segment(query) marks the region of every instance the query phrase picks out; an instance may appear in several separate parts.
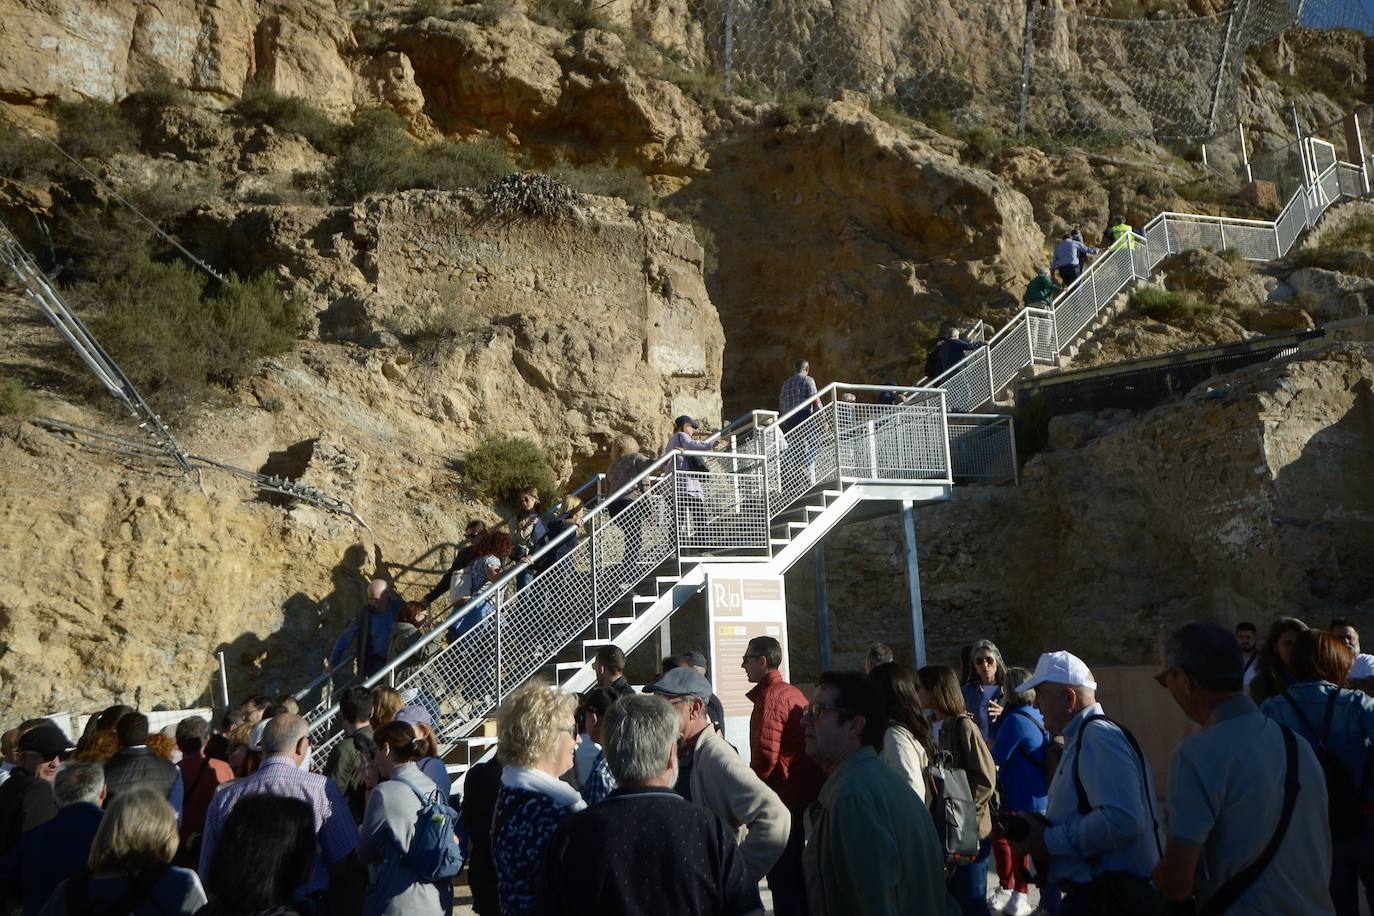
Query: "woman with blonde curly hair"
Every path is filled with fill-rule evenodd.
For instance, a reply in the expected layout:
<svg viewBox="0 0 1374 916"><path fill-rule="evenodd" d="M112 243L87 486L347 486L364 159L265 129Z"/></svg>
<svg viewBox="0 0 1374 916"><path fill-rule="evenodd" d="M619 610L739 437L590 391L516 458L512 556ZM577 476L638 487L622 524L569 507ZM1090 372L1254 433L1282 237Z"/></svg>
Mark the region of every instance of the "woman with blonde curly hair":
<svg viewBox="0 0 1374 916"><path fill-rule="evenodd" d="M579 739L574 717L577 697L533 681L523 686L506 698L497 715L498 755L504 765L495 807L491 844L502 916L523 916L533 911L537 877L540 873L548 843L557 827L571 814L587 806L578 792L559 778L572 767L572 756Z"/></svg>
<svg viewBox="0 0 1374 916"><path fill-rule="evenodd" d="M68 913L98 914L190 916L204 906L207 899L196 872L170 865L179 843L175 812L165 798L149 788L133 788L110 801L92 843L87 862L88 871L60 883L41 912L41 916L63 916Z"/></svg>

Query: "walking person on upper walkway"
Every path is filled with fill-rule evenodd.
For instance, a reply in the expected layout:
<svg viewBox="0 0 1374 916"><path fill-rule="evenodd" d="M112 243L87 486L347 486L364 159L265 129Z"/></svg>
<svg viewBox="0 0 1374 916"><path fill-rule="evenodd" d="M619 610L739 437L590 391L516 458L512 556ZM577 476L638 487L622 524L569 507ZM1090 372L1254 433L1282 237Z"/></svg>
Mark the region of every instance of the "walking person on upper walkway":
<svg viewBox="0 0 1374 916"><path fill-rule="evenodd" d="M794 364L794 374L783 383L779 397L779 415L783 416L801 405L808 405L806 409L781 422L783 433L788 432L812 414L819 410L821 405L817 397L817 387L810 375L809 361L799 358Z"/></svg>
<svg viewBox="0 0 1374 916"><path fill-rule="evenodd" d="M1070 286L1082 272L1084 256L1097 254L1099 249L1084 245L1080 240L1074 238L1072 233L1066 232L1054 248L1051 265L1052 270L1057 271L1065 287Z"/></svg>

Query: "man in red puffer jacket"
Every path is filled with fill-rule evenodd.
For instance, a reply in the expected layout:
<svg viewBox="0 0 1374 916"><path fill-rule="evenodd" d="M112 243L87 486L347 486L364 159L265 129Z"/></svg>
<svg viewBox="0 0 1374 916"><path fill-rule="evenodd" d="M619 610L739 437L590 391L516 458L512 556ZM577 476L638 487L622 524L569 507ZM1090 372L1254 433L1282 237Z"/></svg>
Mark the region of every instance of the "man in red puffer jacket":
<svg viewBox="0 0 1374 916"><path fill-rule="evenodd" d="M750 725L751 767L764 782L777 793L793 817L787 848L767 876L776 916L805 916L807 908L802 860L804 841L804 812L817 798L825 776L805 752L802 713L808 701L802 691L784 680L779 669L783 659L780 643L773 637L756 637L748 643L742 664L749 681L757 685L745 695L754 705Z"/></svg>

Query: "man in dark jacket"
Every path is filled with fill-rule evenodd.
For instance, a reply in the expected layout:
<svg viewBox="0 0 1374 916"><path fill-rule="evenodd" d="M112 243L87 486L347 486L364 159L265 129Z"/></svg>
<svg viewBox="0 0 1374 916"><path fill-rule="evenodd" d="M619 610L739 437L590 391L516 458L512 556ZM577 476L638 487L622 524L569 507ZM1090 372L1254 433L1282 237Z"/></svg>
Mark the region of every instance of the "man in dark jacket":
<svg viewBox="0 0 1374 916"><path fill-rule="evenodd" d="M0 886L10 898L21 903L24 916L36 916L59 884L85 868L91 845L103 815L101 806L105 797L105 785L101 764L78 761L67 765L57 774L54 789L60 809L54 817L24 834L15 848L0 858Z"/></svg>
<svg viewBox="0 0 1374 916"><path fill-rule="evenodd" d="M24 833L51 819L58 810L53 784L63 759L75 750L65 733L48 719L26 721L19 728L17 762L9 777L0 787L0 854L8 853L16 846Z"/></svg>
<svg viewBox="0 0 1374 916"><path fill-rule="evenodd" d="M476 542L487 530L485 523L477 519L472 519L467 523L464 536L464 543L456 552L450 568L431 591L421 601L428 607L436 600L448 594L454 576L468 567L477 556L475 549Z"/></svg>
<svg viewBox="0 0 1374 916"><path fill-rule="evenodd" d="M613 645L604 645L597 648L594 658L594 665L598 681L598 686L611 688L622 697L632 695L636 692L624 676L625 656L621 649Z"/></svg>
<svg viewBox="0 0 1374 916"><path fill-rule="evenodd" d="M171 803L180 824L183 802L183 788L180 772L174 764L164 759L148 746L149 724L146 715L136 712L123 716L115 727L120 749L105 765L105 777L108 801L133 788L148 788L165 797Z"/></svg>

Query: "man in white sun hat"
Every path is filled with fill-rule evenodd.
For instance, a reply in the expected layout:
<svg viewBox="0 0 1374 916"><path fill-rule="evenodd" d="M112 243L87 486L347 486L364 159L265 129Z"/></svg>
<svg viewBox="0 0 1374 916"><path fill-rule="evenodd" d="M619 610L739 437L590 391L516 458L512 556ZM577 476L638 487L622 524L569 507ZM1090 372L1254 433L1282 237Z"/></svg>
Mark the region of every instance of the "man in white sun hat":
<svg viewBox="0 0 1374 916"><path fill-rule="evenodd" d="M1035 706L1042 712L1047 729L1065 738L1064 752L1049 789L1047 824L1028 817L1029 836L1017 846L1037 860L1049 859L1051 879L1066 891L1061 916L1106 913L1129 913L1163 903L1148 879L1160 856L1154 788L1147 761L1133 736L1106 716L1095 695L1097 685L1087 665L1066 650L1041 654L1032 678L1021 685L1022 690L1036 689Z"/></svg>

